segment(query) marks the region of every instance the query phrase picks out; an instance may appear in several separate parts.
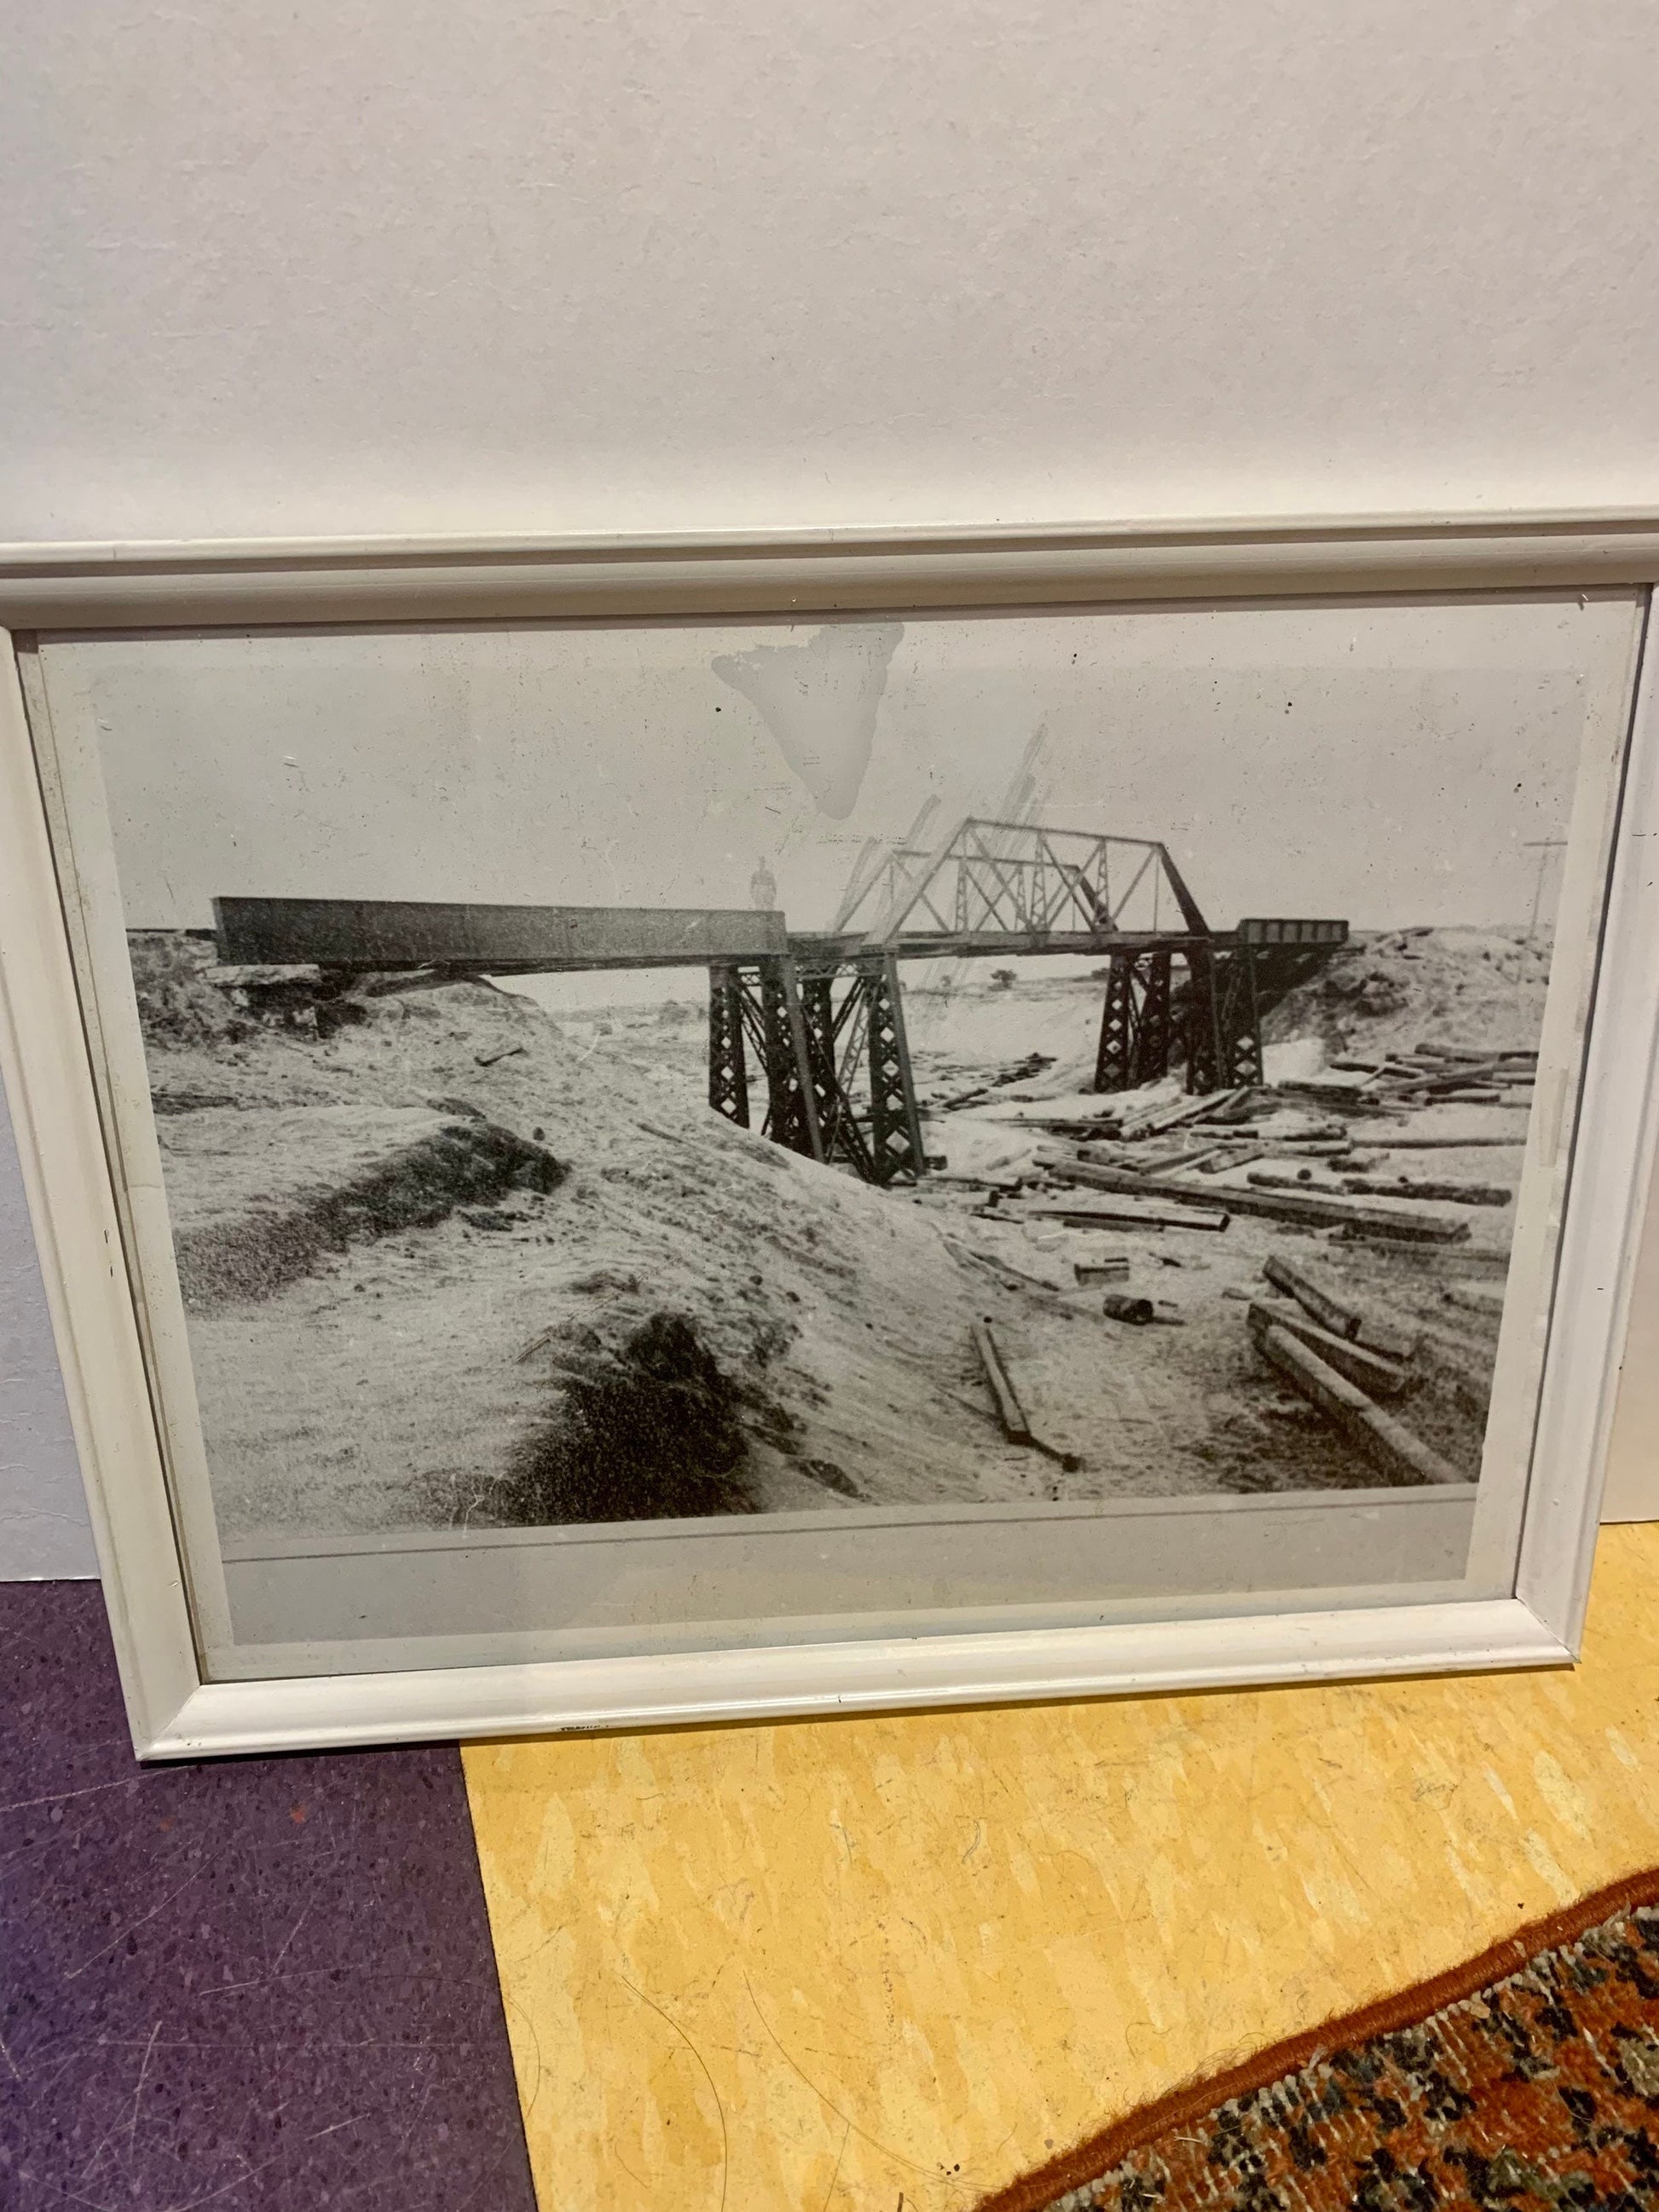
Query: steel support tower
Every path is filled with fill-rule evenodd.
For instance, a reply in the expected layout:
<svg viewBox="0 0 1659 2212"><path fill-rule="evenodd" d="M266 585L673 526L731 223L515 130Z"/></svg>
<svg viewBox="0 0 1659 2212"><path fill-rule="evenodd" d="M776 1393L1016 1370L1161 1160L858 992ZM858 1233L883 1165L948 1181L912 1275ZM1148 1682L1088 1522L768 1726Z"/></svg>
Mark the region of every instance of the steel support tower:
<svg viewBox="0 0 1659 2212"><path fill-rule="evenodd" d="M918 1180L925 1164L896 966L891 953L878 951L841 958L821 954L710 966L709 1101L711 1107L740 1126L750 1127L749 1055L751 1049L764 1076L767 1102L761 1131L781 1145L818 1160L848 1166L862 1179L881 1186Z"/></svg>

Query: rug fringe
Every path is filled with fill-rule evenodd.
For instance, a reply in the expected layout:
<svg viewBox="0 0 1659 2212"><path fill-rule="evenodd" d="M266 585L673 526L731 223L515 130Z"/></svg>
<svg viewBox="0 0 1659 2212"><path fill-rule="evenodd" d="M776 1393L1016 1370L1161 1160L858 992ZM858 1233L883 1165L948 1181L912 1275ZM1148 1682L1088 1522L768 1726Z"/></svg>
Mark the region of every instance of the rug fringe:
<svg viewBox="0 0 1659 2212"><path fill-rule="evenodd" d="M1659 1868L1650 1868L1615 1881L1549 1917L1528 1923L1483 1952L1433 1978L1273 2045L1230 2069L1183 2084L978 2203L974 2212L1042 2212L1058 2197L1097 2178L1174 2127L1200 2119L1223 2104L1267 2087L1334 2051L1400 2031L1512 1975L1540 1954L1571 1942L1615 1914L1659 1902Z"/></svg>

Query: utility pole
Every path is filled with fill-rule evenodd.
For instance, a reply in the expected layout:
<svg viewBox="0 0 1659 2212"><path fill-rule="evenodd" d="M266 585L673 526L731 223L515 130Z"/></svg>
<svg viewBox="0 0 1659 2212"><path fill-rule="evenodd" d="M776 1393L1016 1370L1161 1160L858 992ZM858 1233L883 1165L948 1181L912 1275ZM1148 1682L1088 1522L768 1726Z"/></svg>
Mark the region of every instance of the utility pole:
<svg viewBox="0 0 1659 2212"><path fill-rule="evenodd" d="M1529 945L1534 941L1541 903L1550 852L1565 848L1568 841L1564 838L1524 841L1524 849L1537 849L1540 854L1533 905L1525 941Z"/></svg>

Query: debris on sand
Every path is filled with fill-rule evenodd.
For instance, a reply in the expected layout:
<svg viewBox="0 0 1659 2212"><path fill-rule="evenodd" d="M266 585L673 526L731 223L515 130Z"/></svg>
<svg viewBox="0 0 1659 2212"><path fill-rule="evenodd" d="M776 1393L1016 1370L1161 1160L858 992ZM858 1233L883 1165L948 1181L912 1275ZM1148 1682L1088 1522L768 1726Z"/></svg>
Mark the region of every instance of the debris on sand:
<svg viewBox="0 0 1659 2212"><path fill-rule="evenodd" d="M1406 1197L1425 1200L1500 1207L1510 1205L1514 1193L1506 1186L1462 1181L1437 1181L1401 1175L1391 1177L1343 1176L1341 1188L1350 1194Z"/></svg>
<svg viewBox="0 0 1659 2212"><path fill-rule="evenodd" d="M1036 1434L1010 1375L1005 1356L994 1334L990 1317L974 1322L971 1332L973 1344L996 1406L999 1419L1009 1443L1031 1449L1056 1462L1065 1469L1074 1473L1082 1463L1079 1455L1054 1447Z"/></svg>
<svg viewBox="0 0 1659 2212"><path fill-rule="evenodd" d="M1224 1190L1225 1205L1232 1213L1251 1213L1307 1225L1352 1225L1424 1241L1454 1242L1468 1238L1468 1224L1457 1214L1408 1200L1365 1200L1299 1185L1294 1188L1265 1189L1248 1186ZM1133 1170L1095 1163L1056 1148L1045 1148L1036 1156L1057 1182L1078 1182L1089 1188L1146 1194L1175 1201L1177 1205L1213 1209L1222 1194L1216 1188L1186 1184L1177 1176L1138 1175Z"/></svg>
<svg viewBox="0 0 1659 2212"><path fill-rule="evenodd" d="M925 1111L931 1113L948 1113L992 1097L997 1090L1036 1079L1054 1064L1054 1056L1034 1051L1018 1062L998 1070L986 1082L958 1096L927 1102Z"/></svg>
<svg viewBox="0 0 1659 2212"><path fill-rule="evenodd" d="M1280 1297L1253 1298L1248 1315L1249 1334L1262 1358L1357 1445L1389 1482L1473 1481L1478 1477L1486 1419L1490 1347L1454 1344L1450 1357L1442 1332L1380 1300L1374 1285L1364 1293L1276 1252L1263 1262L1262 1274ZM1373 1401L1408 1398L1414 1410L1410 1428Z"/></svg>
<svg viewBox="0 0 1659 2212"><path fill-rule="evenodd" d="M1253 1333L1275 1327L1287 1331L1349 1381L1376 1397L1397 1397L1407 1392L1413 1380L1402 1363L1364 1347L1350 1337L1329 1332L1307 1316L1299 1306L1291 1302L1261 1299L1251 1302L1249 1319Z"/></svg>
<svg viewBox="0 0 1659 2212"><path fill-rule="evenodd" d="M1365 1390L1341 1373L1307 1342L1303 1334L1291 1332L1258 1306L1251 1307L1251 1330L1265 1358L1357 1444L1388 1480L1432 1484L1455 1483L1465 1478L1396 1418L1375 1404Z"/></svg>

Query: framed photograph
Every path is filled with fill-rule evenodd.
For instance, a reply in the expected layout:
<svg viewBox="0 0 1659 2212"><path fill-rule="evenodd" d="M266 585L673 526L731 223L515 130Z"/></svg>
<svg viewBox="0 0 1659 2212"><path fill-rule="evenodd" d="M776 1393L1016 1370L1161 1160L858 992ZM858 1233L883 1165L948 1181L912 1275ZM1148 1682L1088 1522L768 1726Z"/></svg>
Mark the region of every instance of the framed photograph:
<svg viewBox="0 0 1659 2212"><path fill-rule="evenodd" d="M1571 1661L1580 1629L1647 1158L1659 1009L1658 730L1642 656L1659 528L1641 518L1490 520L597 543L40 549L2 555L0 1035L138 1751L147 1757Z"/></svg>

